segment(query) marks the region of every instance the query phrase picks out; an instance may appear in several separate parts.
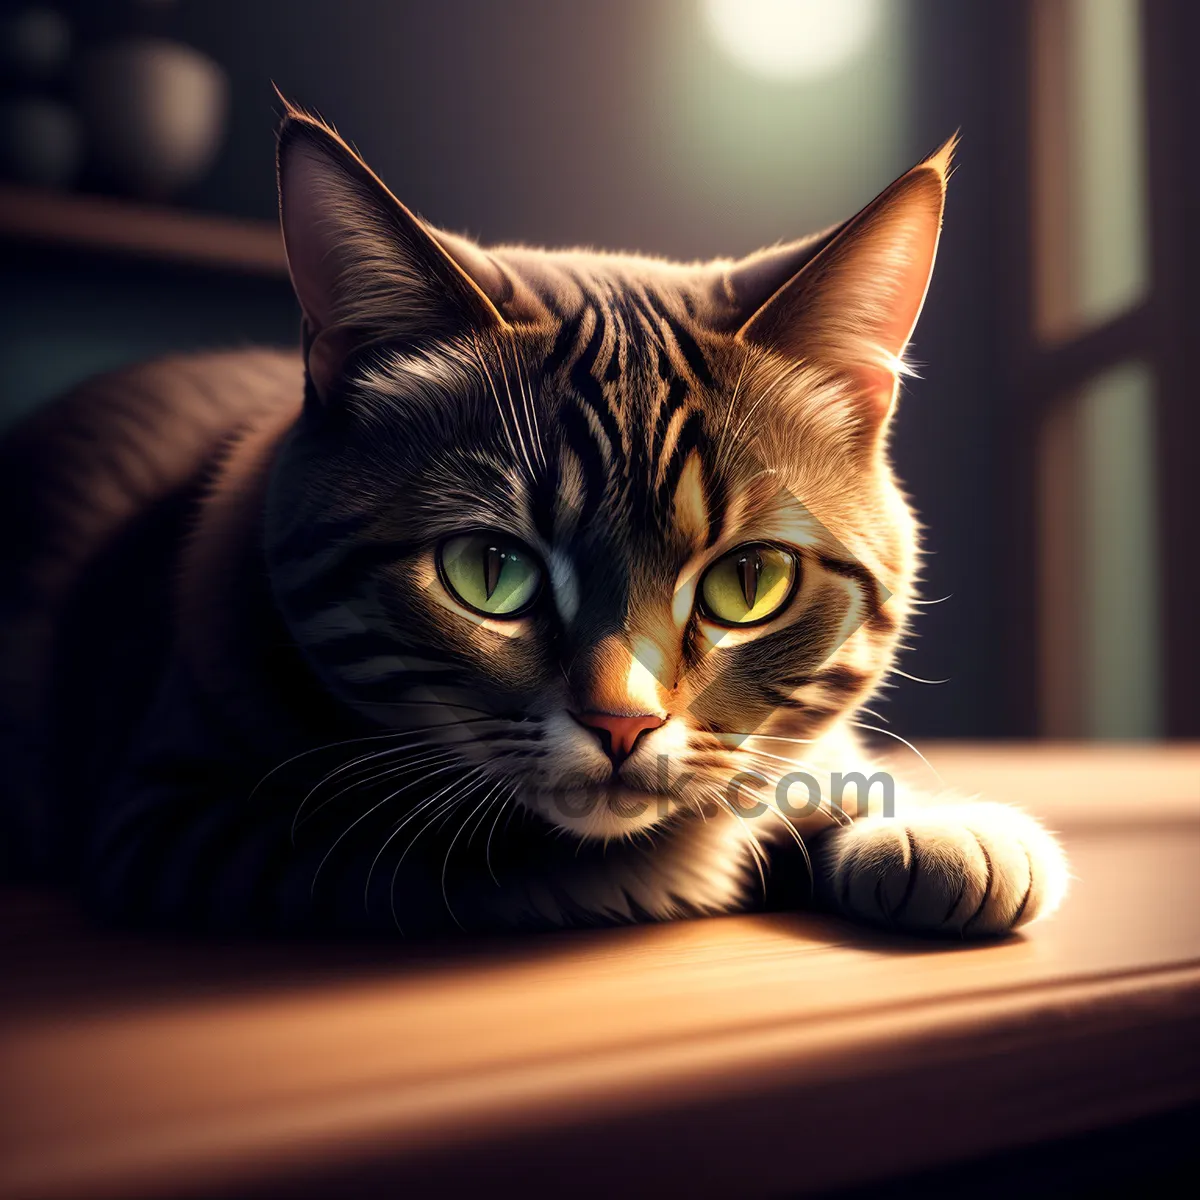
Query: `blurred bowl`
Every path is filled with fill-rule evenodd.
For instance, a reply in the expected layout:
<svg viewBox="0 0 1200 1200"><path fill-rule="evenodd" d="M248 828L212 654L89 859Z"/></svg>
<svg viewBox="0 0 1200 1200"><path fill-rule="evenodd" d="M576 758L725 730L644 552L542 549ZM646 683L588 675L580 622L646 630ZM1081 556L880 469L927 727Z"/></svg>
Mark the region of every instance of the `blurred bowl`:
<svg viewBox="0 0 1200 1200"><path fill-rule="evenodd" d="M33 5L0 16L0 71L7 79L23 83L41 83L54 78L66 64L71 49L71 28L63 16L53 9L40 5Z"/></svg>
<svg viewBox="0 0 1200 1200"><path fill-rule="evenodd" d="M0 177L26 184L48 187L67 187L74 181L81 165L82 151L80 127L77 117L67 106L52 100L32 97L0 101Z"/></svg>
<svg viewBox="0 0 1200 1200"><path fill-rule="evenodd" d="M105 179L119 189L147 199L166 199L202 177L215 158L224 137L229 105L229 80L220 66L200 52L182 44L155 38L133 38L96 47L82 57L78 81L81 114L87 134L89 158Z"/></svg>

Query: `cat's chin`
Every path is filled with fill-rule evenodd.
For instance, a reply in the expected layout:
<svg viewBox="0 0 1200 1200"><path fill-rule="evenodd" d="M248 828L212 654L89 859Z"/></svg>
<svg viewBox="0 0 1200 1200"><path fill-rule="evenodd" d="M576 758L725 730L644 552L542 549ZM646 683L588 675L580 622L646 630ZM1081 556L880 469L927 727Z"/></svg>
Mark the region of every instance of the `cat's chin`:
<svg viewBox="0 0 1200 1200"><path fill-rule="evenodd" d="M663 823L676 808L676 802L668 795L646 791L620 784L578 786L539 793L526 801L536 812L551 824L583 840L613 841L632 837Z"/></svg>

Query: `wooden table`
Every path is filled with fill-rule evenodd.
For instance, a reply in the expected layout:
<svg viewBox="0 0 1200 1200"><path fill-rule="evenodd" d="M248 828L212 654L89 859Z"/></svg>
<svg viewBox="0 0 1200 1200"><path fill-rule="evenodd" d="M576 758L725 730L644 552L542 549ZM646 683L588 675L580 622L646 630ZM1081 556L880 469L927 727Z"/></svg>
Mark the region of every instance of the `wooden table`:
<svg viewBox="0 0 1200 1200"><path fill-rule="evenodd" d="M880 936L812 916L764 916L450 946L214 946L96 934L53 897L17 893L0 898L0 1196L339 1193L370 1185L392 1195L512 1188L599 1194L761 1195L847 1185L1156 1114L1200 1099L1200 748L943 747L925 748L949 784L1023 803L1064 833L1077 879L1062 914L1022 936L987 946L944 946Z"/></svg>

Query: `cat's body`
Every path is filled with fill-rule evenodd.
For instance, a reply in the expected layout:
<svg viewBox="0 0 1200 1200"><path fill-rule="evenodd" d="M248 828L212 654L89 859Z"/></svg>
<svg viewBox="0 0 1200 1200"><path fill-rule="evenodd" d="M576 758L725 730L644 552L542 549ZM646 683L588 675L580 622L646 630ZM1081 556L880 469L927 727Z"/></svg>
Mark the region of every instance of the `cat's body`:
<svg viewBox="0 0 1200 1200"><path fill-rule="evenodd" d="M914 601L917 533L886 461L886 430L902 354L933 264L948 153L923 163L841 230L739 262L687 267L640 258L479 249L418 224L328 130L292 112L281 135L281 196L291 268L306 319L305 357L256 352L165 361L99 380L42 413L5 445L0 484L17 589L5 601L0 727L14 776L9 815L56 814L32 839L45 856L78 848L91 902L119 915L236 928L398 926L408 933L672 918L810 898L869 920L929 931L996 933L1054 909L1065 887L1059 849L1029 817L994 804L933 805L901 790L896 813L852 821L831 802L831 775L865 769L851 728L854 714L888 672ZM811 779L790 793L778 779L801 771Z"/></svg>

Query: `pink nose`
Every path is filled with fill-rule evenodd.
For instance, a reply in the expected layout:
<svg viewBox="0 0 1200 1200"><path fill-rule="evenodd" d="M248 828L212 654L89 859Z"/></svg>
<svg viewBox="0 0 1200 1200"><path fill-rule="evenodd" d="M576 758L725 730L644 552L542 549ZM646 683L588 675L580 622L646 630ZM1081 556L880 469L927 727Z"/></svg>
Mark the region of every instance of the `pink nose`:
<svg viewBox="0 0 1200 1200"><path fill-rule="evenodd" d="M623 715L599 712L589 712L580 714L572 714L577 722L596 733L605 751L617 766L633 752L638 740L643 733L661 727L665 722L665 718L652 714Z"/></svg>

